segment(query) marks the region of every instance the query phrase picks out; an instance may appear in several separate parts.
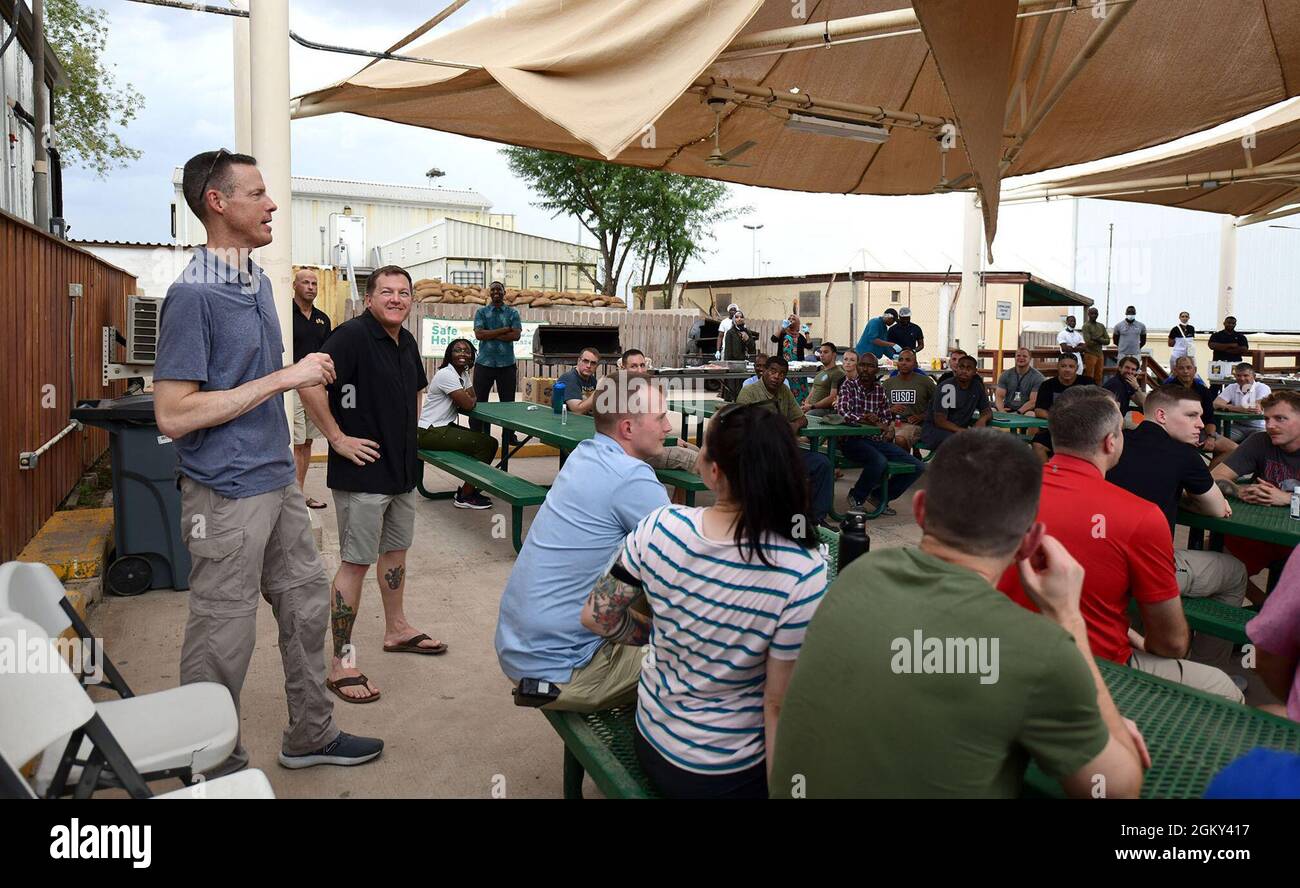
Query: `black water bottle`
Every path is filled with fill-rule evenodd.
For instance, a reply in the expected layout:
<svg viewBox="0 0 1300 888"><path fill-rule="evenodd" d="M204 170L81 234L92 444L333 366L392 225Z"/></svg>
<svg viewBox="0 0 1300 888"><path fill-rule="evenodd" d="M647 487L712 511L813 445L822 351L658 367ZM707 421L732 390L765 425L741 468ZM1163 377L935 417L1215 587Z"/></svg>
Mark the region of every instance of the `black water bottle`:
<svg viewBox="0 0 1300 888"><path fill-rule="evenodd" d="M870 539L865 530L867 520L865 514L859 511L849 511L841 524L841 532L838 570L842 572L845 567L861 555L867 553L870 549Z"/></svg>

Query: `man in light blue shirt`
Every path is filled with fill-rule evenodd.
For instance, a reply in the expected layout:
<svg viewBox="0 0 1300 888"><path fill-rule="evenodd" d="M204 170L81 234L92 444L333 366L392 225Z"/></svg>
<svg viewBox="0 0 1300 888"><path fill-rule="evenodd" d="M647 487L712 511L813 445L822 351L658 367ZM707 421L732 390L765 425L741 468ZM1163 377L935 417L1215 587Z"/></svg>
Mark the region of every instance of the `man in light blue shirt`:
<svg viewBox="0 0 1300 888"><path fill-rule="evenodd" d="M560 694L547 708L586 712L634 701L644 649L610 642L581 626L581 611L594 585L605 574L628 533L647 515L670 501L647 461L662 452L664 438L672 431L662 390L648 380L622 371L602 379L597 385L593 414L597 435L579 445L567 459L529 531L503 594L494 643L502 670L516 685L524 678L559 686Z"/></svg>
<svg viewBox="0 0 1300 888"><path fill-rule="evenodd" d="M872 354L878 357L893 357L902 350L902 346L888 340L888 329L898 321L897 312L891 308L885 310L881 316L871 319L867 324L854 350L860 355Z"/></svg>

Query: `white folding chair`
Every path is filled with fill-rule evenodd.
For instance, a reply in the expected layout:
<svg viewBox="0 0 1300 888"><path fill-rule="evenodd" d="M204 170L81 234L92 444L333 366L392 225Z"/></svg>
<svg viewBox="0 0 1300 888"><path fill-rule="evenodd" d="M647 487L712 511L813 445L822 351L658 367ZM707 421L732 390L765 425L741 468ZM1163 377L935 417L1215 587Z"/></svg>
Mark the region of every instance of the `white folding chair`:
<svg viewBox="0 0 1300 888"><path fill-rule="evenodd" d="M94 646L105 672L123 698L96 703L95 710L120 743L133 766L147 781L176 777L189 784L195 774L219 766L233 751L238 735L238 717L228 690L218 683L198 682L139 696L134 695L67 602L62 585L47 565L12 562L0 566L0 612L8 609L37 623L50 639L58 639L67 628L75 626L84 643ZM101 768L89 790L82 789L82 761L90 752L90 743L65 749L64 736L43 755L34 781L40 794L60 793L66 785L75 785L78 793L87 794L99 785L116 786L116 770Z"/></svg>
<svg viewBox="0 0 1300 888"><path fill-rule="evenodd" d="M99 686L113 690L123 697L134 696L132 691L105 652L97 645L90 631L67 597L62 583L45 563L28 563L12 561L0 565L0 612L9 611L20 614L38 623L51 638L58 639L70 628L97 659L96 665L103 671ZM84 684L88 676L78 674Z"/></svg>
<svg viewBox="0 0 1300 888"><path fill-rule="evenodd" d="M77 796L89 796L106 770L112 773L114 783L136 798L150 797L153 793L108 724L86 694L45 629L34 622L16 614L0 612L0 645L10 649L0 653L0 664L13 664L0 673L0 774L0 798L34 798L43 794L39 786L34 786L21 776L21 765L43 752L43 759L56 759L53 788L60 796L67 780L77 779ZM158 797L173 798L275 798L268 781L260 771L250 770L190 786ZM80 757L74 776L73 753ZM154 695L112 702L127 703Z"/></svg>

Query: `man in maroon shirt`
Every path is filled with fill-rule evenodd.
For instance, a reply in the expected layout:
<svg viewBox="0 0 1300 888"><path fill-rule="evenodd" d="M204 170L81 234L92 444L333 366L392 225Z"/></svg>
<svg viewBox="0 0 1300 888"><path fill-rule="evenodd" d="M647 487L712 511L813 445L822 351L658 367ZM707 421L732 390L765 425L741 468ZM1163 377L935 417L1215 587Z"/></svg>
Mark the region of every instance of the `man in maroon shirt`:
<svg viewBox="0 0 1300 888"><path fill-rule="evenodd" d="M1038 519L1086 570L1081 607L1094 655L1243 703L1243 694L1222 670L1185 659L1190 643L1190 631L1184 615L1175 573L1172 541L1165 516L1158 506L1106 481L1105 474L1118 463L1123 449L1122 421L1113 395L1096 386L1077 386L1057 396L1048 421L1056 455L1045 465ZM1006 571L998 587L1021 605L1030 606L1015 569ZM1128 610L1130 598L1137 600L1145 636L1130 629Z"/></svg>

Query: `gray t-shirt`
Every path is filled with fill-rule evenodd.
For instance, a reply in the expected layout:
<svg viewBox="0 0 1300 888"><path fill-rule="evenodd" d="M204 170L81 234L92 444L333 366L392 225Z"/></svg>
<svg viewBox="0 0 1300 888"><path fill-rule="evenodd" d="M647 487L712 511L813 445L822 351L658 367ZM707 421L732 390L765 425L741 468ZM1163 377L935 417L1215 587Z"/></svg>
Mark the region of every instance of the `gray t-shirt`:
<svg viewBox="0 0 1300 888"><path fill-rule="evenodd" d="M1118 337L1118 354L1121 358L1126 355L1141 356L1141 342L1146 333L1146 326L1140 321L1129 322L1125 320L1117 324L1114 329L1115 333Z"/></svg>
<svg viewBox="0 0 1300 888"><path fill-rule="evenodd" d="M922 432L922 440L928 443L936 443L952 433L935 425L934 420L936 413L943 413L949 421L962 428L968 427L986 410L990 407L985 387L980 377L975 377L967 388L963 389L954 378L946 381L937 387L927 413Z"/></svg>
<svg viewBox="0 0 1300 888"><path fill-rule="evenodd" d="M154 379L199 382L199 391L225 391L280 370L284 365L284 347L269 278L251 262L251 274L238 271L204 247L197 247L189 265L169 289L162 306ZM239 417L220 425L190 433L176 441L180 472L226 498L244 498L269 492L296 483L283 397L276 395Z"/></svg>
<svg viewBox="0 0 1300 888"><path fill-rule="evenodd" d="M1044 375L1033 367L1028 368L1024 375L1020 375L1017 369L1013 367L1003 372L998 380L997 387L1005 390L1004 406L1011 412L1018 412L1029 400L1045 380Z"/></svg>

